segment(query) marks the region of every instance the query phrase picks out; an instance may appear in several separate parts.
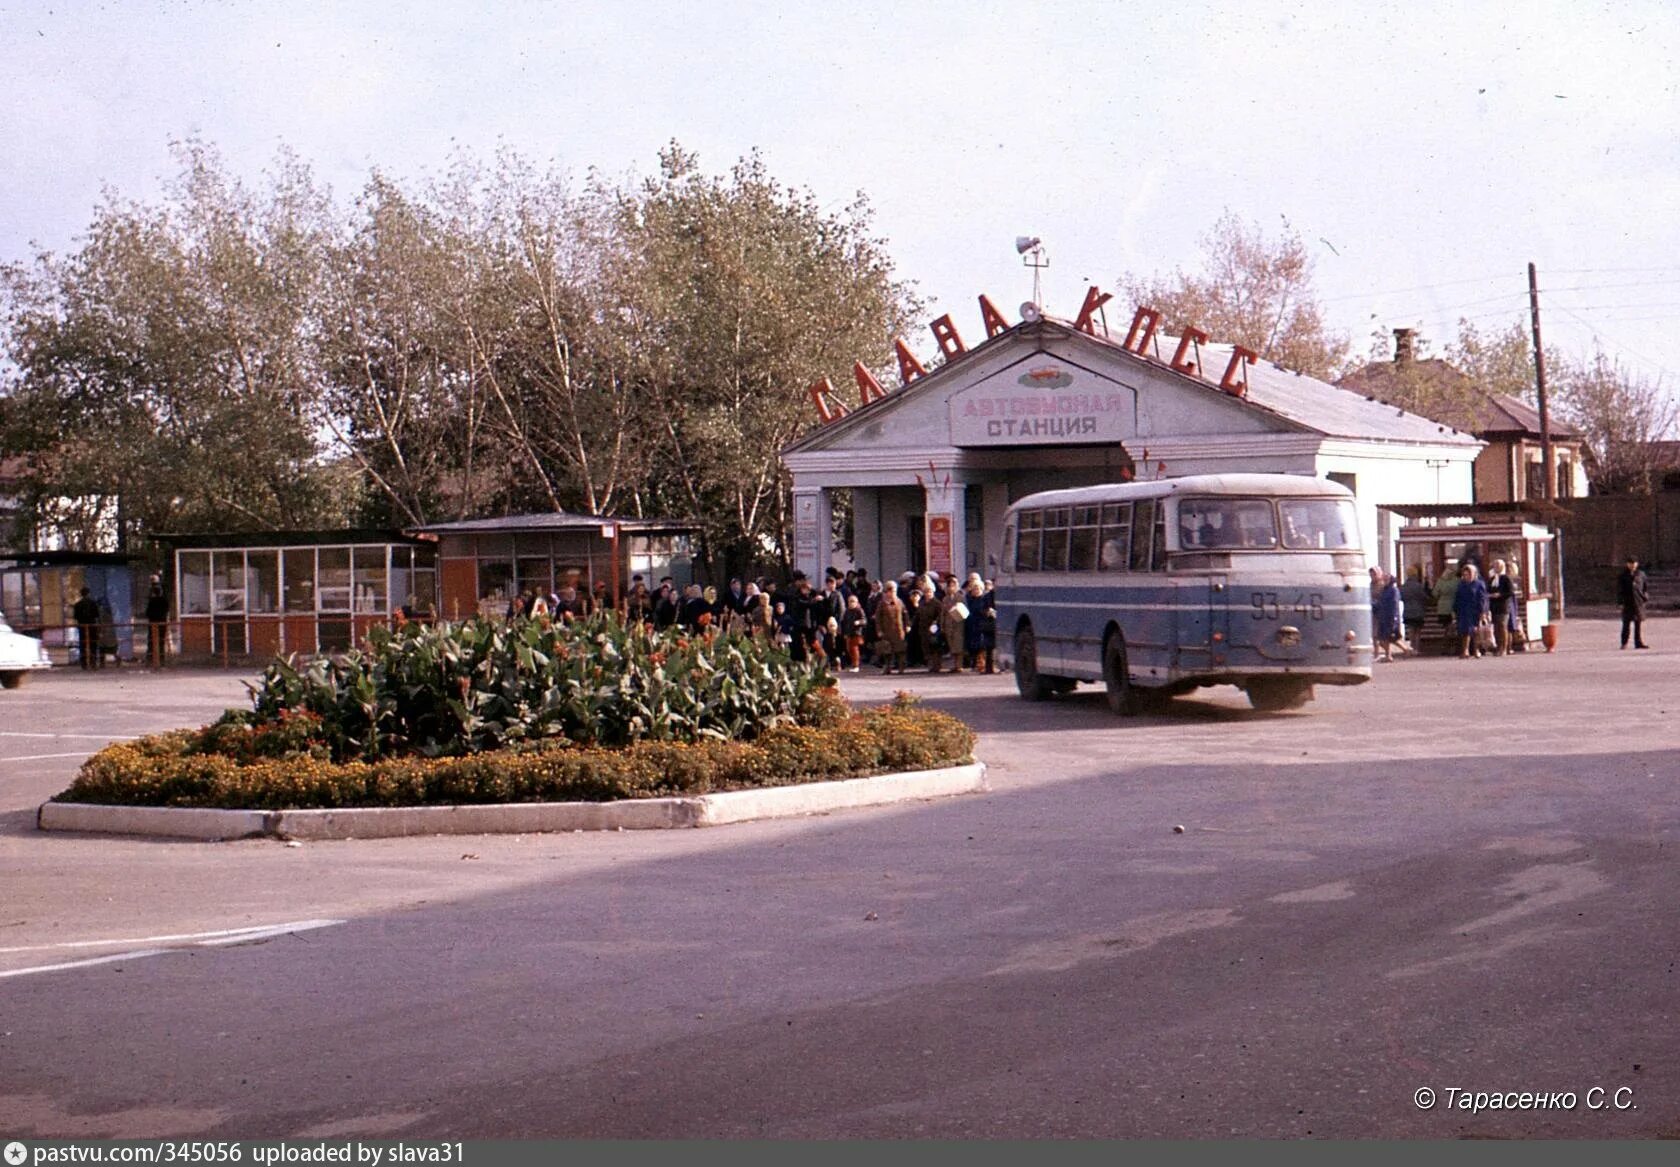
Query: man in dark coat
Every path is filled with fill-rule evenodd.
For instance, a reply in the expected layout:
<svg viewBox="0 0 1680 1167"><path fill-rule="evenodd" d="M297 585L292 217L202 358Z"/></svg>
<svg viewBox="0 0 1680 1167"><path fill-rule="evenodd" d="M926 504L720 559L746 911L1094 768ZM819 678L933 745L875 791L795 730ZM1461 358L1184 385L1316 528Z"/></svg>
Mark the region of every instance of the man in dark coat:
<svg viewBox="0 0 1680 1167"><path fill-rule="evenodd" d="M145 616L148 623L148 664L152 667L162 667L167 656L169 603L162 586L161 577L154 575L151 580L150 589L145 609Z"/></svg>
<svg viewBox="0 0 1680 1167"><path fill-rule="evenodd" d="M809 658L810 647L819 622L819 610L824 623L828 617L827 598L813 591L810 581L803 573L796 572L793 577L793 591L788 601L787 614L790 620L792 640L790 650L793 660L804 662Z"/></svg>
<svg viewBox="0 0 1680 1167"><path fill-rule="evenodd" d="M726 616L730 614L745 613L747 609L747 599L743 582L739 577L733 577L729 580L727 591L722 599L726 610L719 615ZM722 622L727 624L726 620Z"/></svg>
<svg viewBox="0 0 1680 1167"><path fill-rule="evenodd" d="M85 670L99 669L101 665L99 642L100 611L98 602L93 599L89 588L83 587L80 592L80 597L73 607L72 614L78 627L81 668Z"/></svg>
<svg viewBox="0 0 1680 1167"><path fill-rule="evenodd" d="M1650 647L1643 641L1642 625L1648 598L1648 580L1646 574L1641 570L1637 556L1629 556L1626 561L1626 567L1617 579L1617 596L1622 616L1620 648L1627 649L1631 629L1635 649L1644 649Z"/></svg>

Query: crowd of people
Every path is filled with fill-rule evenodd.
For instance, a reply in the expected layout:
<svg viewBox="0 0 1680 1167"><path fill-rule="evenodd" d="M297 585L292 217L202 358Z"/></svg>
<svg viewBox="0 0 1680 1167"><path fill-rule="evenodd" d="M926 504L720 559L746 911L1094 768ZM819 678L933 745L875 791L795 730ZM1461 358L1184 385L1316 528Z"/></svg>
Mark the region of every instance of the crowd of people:
<svg viewBox="0 0 1680 1167"><path fill-rule="evenodd" d="M790 581L730 579L724 590L695 583L679 588L669 576L652 587L638 574L616 607L624 617L657 628L682 627L702 636L721 631L764 637L787 648L796 660L821 659L834 669L857 673L867 665L886 673L916 670L995 673L996 615L994 586L973 572L964 580L956 576L906 573L895 580L871 579L864 568L842 571L831 567L820 582L795 571ZM613 607L604 581L591 591L568 586L546 595L528 591L512 600L507 614L572 621Z"/></svg>
<svg viewBox="0 0 1680 1167"><path fill-rule="evenodd" d="M1490 562L1485 579L1477 561L1466 559L1456 566L1449 565L1431 587L1420 564L1409 567L1403 584L1379 566L1370 569L1375 660L1392 661L1395 653L1416 654L1430 613L1438 620L1444 643L1462 659L1504 655L1527 647L1522 631L1518 581L1501 558Z"/></svg>

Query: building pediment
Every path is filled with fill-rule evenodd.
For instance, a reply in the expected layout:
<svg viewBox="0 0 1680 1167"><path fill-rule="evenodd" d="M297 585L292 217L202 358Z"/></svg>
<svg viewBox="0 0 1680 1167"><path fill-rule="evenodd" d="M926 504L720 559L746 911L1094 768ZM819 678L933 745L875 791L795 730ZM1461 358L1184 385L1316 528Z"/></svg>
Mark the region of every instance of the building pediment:
<svg viewBox="0 0 1680 1167"><path fill-rule="evenodd" d="M849 449L1054 447L1110 444L1190 434L1310 433L1311 427L1242 399L1057 323L1044 321L1017 327L889 395L817 429L788 449L788 454Z"/></svg>

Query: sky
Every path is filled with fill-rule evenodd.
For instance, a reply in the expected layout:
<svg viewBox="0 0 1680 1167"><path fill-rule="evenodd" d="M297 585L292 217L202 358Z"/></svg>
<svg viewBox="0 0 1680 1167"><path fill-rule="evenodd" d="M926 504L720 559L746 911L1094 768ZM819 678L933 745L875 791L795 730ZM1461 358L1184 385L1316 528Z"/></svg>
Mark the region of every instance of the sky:
<svg viewBox="0 0 1680 1167"><path fill-rule="evenodd" d="M156 198L172 168L170 140L196 135L217 146L232 169L255 180L286 145L347 201L374 169L417 180L440 171L458 147L487 154L504 145L579 174L653 172L660 147L675 138L715 172L757 149L780 182L809 189L836 213L863 191L900 273L971 339L984 335L975 297L984 292L1014 321L1033 284L1012 243L1021 234L1044 240L1046 308L1073 316L1088 285L1200 265L1200 240L1226 209L1275 237L1288 221L1314 255L1316 289L1331 324L1363 354L1374 332L1413 326L1438 354L1466 316L1485 331L1527 320L1527 264L1538 264L1545 342L1581 358L1598 345L1634 373L1676 388L1680 366L1680 3L1485 3L968 1L826 4L434 1L0 3L0 263L72 248L106 188L126 198ZM1133 306L1116 301L1108 322L1123 328Z"/></svg>

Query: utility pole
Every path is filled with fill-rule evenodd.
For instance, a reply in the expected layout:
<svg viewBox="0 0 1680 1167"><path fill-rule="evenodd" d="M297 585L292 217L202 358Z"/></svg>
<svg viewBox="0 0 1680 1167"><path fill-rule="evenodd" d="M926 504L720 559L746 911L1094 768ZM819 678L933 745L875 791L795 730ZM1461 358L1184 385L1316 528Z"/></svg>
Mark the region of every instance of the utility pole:
<svg viewBox="0 0 1680 1167"><path fill-rule="evenodd" d="M1528 274L1535 359L1537 396L1541 430L1543 472L1543 498L1549 505L1554 499L1554 477L1548 407L1546 375L1541 335L1540 313L1538 297L1536 265L1532 261L1528 265Z"/></svg>
<svg viewBox="0 0 1680 1167"><path fill-rule="evenodd" d="M1553 620L1561 619L1564 613L1563 589L1561 575L1563 564L1560 545L1561 535L1551 511L1554 500L1555 472L1553 462L1544 356L1541 332L1536 264L1529 262L1528 273L1533 337L1535 356L1537 397L1541 431L1543 475L1543 500L1547 505L1546 526L1553 537L1546 551L1552 566L1550 586L1558 607Z"/></svg>

